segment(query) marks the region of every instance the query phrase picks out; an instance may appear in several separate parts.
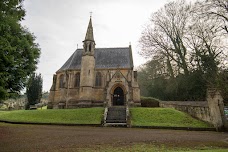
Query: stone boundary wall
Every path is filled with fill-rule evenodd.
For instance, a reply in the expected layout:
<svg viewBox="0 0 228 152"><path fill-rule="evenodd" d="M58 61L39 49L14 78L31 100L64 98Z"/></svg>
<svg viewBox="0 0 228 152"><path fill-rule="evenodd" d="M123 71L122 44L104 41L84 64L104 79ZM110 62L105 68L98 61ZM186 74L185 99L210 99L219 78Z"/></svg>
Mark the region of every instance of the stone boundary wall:
<svg viewBox="0 0 228 152"><path fill-rule="evenodd" d="M210 122L212 121L211 118L210 113L207 101L160 101L159 104L160 107L169 108L173 108L180 111L190 114L193 117L197 118L206 122L212 123Z"/></svg>
<svg viewBox="0 0 228 152"><path fill-rule="evenodd" d="M159 106L160 104L160 107L170 108L174 108L177 110L185 112L189 114L194 117L204 121L208 122L213 125L216 129L218 131L224 131L224 130L228 131L228 122L226 119L226 117L224 111L224 106L223 99L221 95L220 90L216 88L210 88L208 89L207 90L207 94L206 101L160 101Z"/></svg>

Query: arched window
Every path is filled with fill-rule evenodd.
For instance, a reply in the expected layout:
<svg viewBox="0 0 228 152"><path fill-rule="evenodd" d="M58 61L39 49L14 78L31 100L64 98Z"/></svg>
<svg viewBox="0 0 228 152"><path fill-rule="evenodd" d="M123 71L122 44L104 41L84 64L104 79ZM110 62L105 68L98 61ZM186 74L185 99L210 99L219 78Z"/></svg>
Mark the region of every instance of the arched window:
<svg viewBox="0 0 228 152"><path fill-rule="evenodd" d="M80 73L76 73L75 76L75 87L80 87Z"/></svg>
<svg viewBox="0 0 228 152"><path fill-rule="evenodd" d="M87 52L87 46L84 42L83 48L84 47L85 52Z"/></svg>
<svg viewBox="0 0 228 152"><path fill-rule="evenodd" d="M95 86L102 86L102 76L100 72L97 72L96 75L96 79Z"/></svg>
<svg viewBox="0 0 228 152"><path fill-rule="evenodd" d="M90 42L89 47L89 52L91 52L92 46Z"/></svg>
<svg viewBox="0 0 228 152"><path fill-rule="evenodd" d="M64 74L60 75L59 82L59 88L64 88L64 75L62 75Z"/></svg>

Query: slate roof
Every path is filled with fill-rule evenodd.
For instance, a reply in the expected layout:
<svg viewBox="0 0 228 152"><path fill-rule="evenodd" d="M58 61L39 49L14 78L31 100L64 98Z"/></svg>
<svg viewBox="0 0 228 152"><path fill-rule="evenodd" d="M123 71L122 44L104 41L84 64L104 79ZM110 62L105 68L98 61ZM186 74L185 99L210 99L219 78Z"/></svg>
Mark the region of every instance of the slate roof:
<svg viewBox="0 0 228 152"><path fill-rule="evenodd" d="M124 68L131 68L132 70L133 66L132 53L130 47L126 47L122 48L95 48L94 54L95 58L95 69L105 69ZM80 70L81 68L81 61L83 49L77 49L65 63L57 72L59 72L65 70L74 70L72 69Z"/></svg>

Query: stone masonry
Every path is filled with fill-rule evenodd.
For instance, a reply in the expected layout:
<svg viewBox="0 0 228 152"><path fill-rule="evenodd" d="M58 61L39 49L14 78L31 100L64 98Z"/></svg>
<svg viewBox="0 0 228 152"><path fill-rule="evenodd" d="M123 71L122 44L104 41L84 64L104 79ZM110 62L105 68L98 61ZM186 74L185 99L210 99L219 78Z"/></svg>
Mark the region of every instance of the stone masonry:
<svg viewBox="0 0 228 152"><path fill-rule="evenodd" d="M49 101L48 107L57 109L60 108L93 107L96 106L116 106L120 105L124 106L129 105L140 105L140 91L139 86L137 80L137 72L133 70L132 50L131 46L127 47L107 48L96 48L93 34L92 19L90 19L85 38L83 42L83 49L77 49L72 55L58 71L54 74L53 78L53 82L52 86L50 90Z"/></svg>

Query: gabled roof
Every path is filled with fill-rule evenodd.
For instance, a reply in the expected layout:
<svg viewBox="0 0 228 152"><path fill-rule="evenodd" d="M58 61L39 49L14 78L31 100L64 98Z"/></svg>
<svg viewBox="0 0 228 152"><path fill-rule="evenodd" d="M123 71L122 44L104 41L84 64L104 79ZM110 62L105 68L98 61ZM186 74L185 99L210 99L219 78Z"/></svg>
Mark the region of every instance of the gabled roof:
<svg viewBox="0 0 228 152"><path fill-rule="evenodd" d="M94 54L95 58L95 69L107 69L124 68L128 68L133 69L133 63L132 56L131 47L126 47L122 48L95 48ZM80 70L81 68L81 62L83 49L77 49L65 63L57 72L59 72L65 70Z"/></svg>

